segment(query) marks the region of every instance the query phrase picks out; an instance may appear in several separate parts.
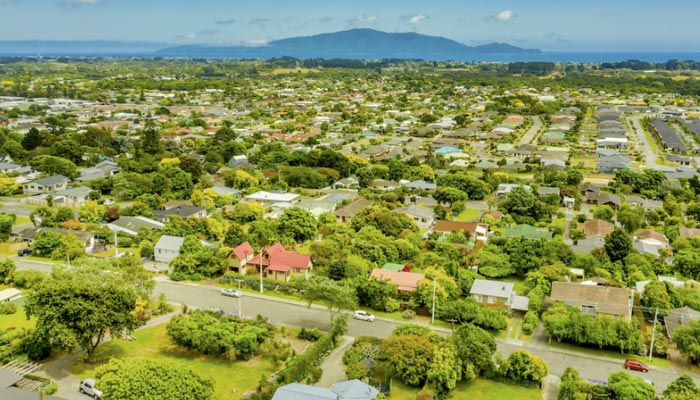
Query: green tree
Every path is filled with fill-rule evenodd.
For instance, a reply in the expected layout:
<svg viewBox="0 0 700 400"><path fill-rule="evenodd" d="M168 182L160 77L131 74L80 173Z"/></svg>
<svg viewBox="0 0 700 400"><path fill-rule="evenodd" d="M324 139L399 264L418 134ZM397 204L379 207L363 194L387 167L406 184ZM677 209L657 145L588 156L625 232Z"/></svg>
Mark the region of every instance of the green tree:
<svg viewBox="0 0 700 400"><path fill-rule="evenodd" d="M663 392L664 398L667 398L671 400L694 399L700 397L700 388L697 387L692 377L686 373L685 373L669 384Z"/></svg>
<svg viewBox="0 0 700 400"><path fill-rule="evenodd" d="M618 372L610 375L608 381L608 386L617 400L642 400L655 399L656 395L654 387L650 384L646 382L641 378L631 376L625 372Z"/></svg>
<svg viewBox="0 0 700 400"><path fill-rule="evenodd" d="M298 242L314 239L318 232L318 226L316 218L309 212L303 209L296 207L286 209L278 219L278 230L280 235L292 238L293 239Z"/></svg>
<svg viewBox="0 0 700 400"><path fill-rule="evenodd" d="M148 154L154 155L162 152L163 146L160 140L160 134L152 119L148 118L145 125L144 129L141 134L140 146L140 150Z"/></svg>
<svg viewBox="0 0 700 400"><path fill-rule="evenodd" d="M514 351L504 362L499 369L505 378L514 382L526 384L540 383L548 374L548 365L541 358L532 355L527 351L518 349Z"/></svg>
<svg viewBox="0 0 700 400"><path fill-rule="evenodd" d="M558 400L578 400L579 389L582 383L580 376L577 370L569 366L567 366L561 376L560 386L559 387Z"/></svg>
<svg viewBox="0 0 700 400"><path fill-rule="evenodd" d="M344 282L337 282L323 276L313 275L299 283L299 288L302 292L303 299L308 302L308 308L315 302L322 302L326 304L329 312L331 322L337 313L343 310L351 310L356 308L357 300L354 289Z"/></svg>
<svg viewBox="0 0 700 400"><path fill-rule="evenodd" d="M426 379L434 387L436 399L445 399L456 387L459 382L462 378L462 366L461 359L457 357L456 349L453 343L443 340L435 344L432 363L428 369Z"/></svg>
<svg viewBox="0 0 700 400"><path fill-rule="evenodd" d="M30 164L35 170L48 175L62 175L72 179L78 176L78 170L76 166L72 161L59 157L48 155L41 155L31 160Z"/></svg>
<svg viewBox="0 0 700 400"><path fill-rule="evenodd" d="M452 206L454 203L467 200L467 194L461 190L453 187L445 187L437 190L433 195L436 201Z"/></svg>
<svg viewBox="0 0 700 400"><path fill-rule="evenodd" d="M462 362L463 370L463 376L467 379L471 379L488 371L492 370L493 366L492 358L497 349L497 345L492 335L487 331L477 326L470 324L461 324L452 337L452 341L456 347L457 354Z"/></svg>
<svg viewBox="0 0 700 400"><path fill-rule="evenodd" d="M226 232L223 244L231 248L236 247L247 240L247 236L242 227L242 226L236 223L232 223Z"/></svg>
<svg viewBox="0 0 700 400"><path fill-rule="evenodd" d="M203 377L186 367L165 362L158 362L142 358L134 358L121 360L116 359L101 367L96 371L97 385L103 392L103 400L153 400L157 399L170 400L204 400L213 399L215 383L210 377Z"/></svg>
<svg viewBox="0 0 700 400"><path fill-rule="evenodd" d="M6 241L9 239L12 232L12 228L16 220L16 214L0 213L0 241Z"/></svg>
<svg viewBox="0 0 700 400"><path fill-rule="evenodd" d="M8 258L7 259L0 261L0 282L5 282L12 277L16 269L15 262Z"/></svg>
<svg viewBox="0 0 700 400"><path fill-rule="evenodd" d="M688 326L679 327L674 333L672 339L673 343L682 355L689 358L693 362L698 363L700 360L700 321L690 321Z"/></svg>
<svg viewBox="0 0 700 400"><path fill-rule="evenodd" d="M136 304L136 291L117 274L104 274L95 280L94 270L73 269L75 270L54 270L53 277L40 283L27 297L26 308L27 316L36 318L36 330L48 340L53 347L70 351L76 346L82 348L90 358L107 333L117 336L130 332L140 324L132 312Z"/></svg>
<svg viewBox="0 0 700 400"><path fill-rule="evenodd" d="M398 336L392 335L383 342L382 347L382 356L388 365L394 373L401 381L410 386L421 387L426 381L428 372L432 364L434 354L435 346L426 336L404 335Z"/></svg>
<svg viewBox="0 0 700 400"><path fill-rule="evenodd" d="M613 263L614 261L623 260L628 255L632 248L632 242L627 233L617 227L612 233L605 237L604 249Z"/></svg>
<svg viewBox="0 0 700 400"><path fill-rule="evenodd" d="M606 205L599 205L594 208L593 213L593 217L597 219L601 219L607 221L612 221L615 215L614 211L610 206Z"/></svg>
<svg viewBox="0 0 700 400"><path fill-rule="evenodd" d="M180 249L178 256L171 260L170 265L172 269L172 275L173 279L180 279L210 277L223 273L227 267L226 259L231 249L225 246L218 248L202 243L200 239L193 235L186 236Z"/></svg>

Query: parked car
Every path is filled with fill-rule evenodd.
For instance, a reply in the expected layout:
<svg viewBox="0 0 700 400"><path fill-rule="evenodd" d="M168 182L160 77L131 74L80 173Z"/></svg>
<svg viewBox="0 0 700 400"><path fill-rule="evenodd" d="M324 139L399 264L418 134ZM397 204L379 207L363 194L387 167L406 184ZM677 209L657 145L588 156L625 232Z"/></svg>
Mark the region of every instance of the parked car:
<svg viewBox="0 0 700 400"><path fill-rule="evenodd" d="M112 205L116 202L112 199L105 199L103 204L106 205Z"/></svg>
<svg viewBox="0 0 700 400"><path fill-rule="evenodd" d="M624 365L627 370L632 370L644 372L648 372L649 368L647 365L635 359L627 359Z"/></svg>
<svg viewBox="0 0 700 400"><path fill-rule="evenodd" d="M88 378L81 381L79 387L79 393L85 394L94 398L98 399L102 397L102 392L95 387L95 379Z"/></svg>
<svg viewBox="0 0 700 400"><path fill-rule="evenodd" d="M233 297L237 298L242 297L242 293L239 291L235 289L229 289L224 289L221 291L221 295L226 296Z"/></svg>
<svg viewBox="0 0 700 400"><path fill-rule="evenodd" d="M365 321L372 322L375 320L375 316L367 312L358 310L354 312L353 318L357 320L361 320Z"/></svg>
<svg viewBox="0 0 700 400"><path fill-rule="evenodd" d="M17 254L21 257L28 256L32 254L32 250L29 248L26 248L18 250Z"/></svg>

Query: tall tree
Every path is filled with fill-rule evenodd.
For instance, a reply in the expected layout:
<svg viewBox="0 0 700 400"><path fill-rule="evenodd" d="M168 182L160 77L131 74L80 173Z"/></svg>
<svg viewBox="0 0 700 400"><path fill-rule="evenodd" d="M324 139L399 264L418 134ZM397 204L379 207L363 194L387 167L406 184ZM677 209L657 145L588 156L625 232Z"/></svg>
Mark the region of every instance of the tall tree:
<svg viewBox="0 0 700 400"><path fill-rule="evenodd" d="M313 302L324 302L327 306L330 316L331 322L335 315L342 310L350 310L355 308L357 303L357 298L354 289L350 286L342 282L337 282L322 276L314 275L299 283L303 298L307 301L309 308Z"/></svg>
<svg viewBox="0 0 700 400"><path fill-rule="evenodd" d="M104 274L95 280L94 271L82 269L68 270L54 270L52 278L44 281L29 294L26 304L27 317L36 317L36 329L43 337L47 338L53 347L65 350L70 350L79 345L90 358L107 333L117 337L138 327L139 322L132 313L137 299L136 291L117 274Z"/></svg>
<svg viewBox="0 0 700 400"><path fill-rule="evenodd" d="M617 227L612 233L605 237L605 242L604 247L609 257L613 262L616 261L623 260L628 255L632 248L632 242L628 234Z"/></svg>

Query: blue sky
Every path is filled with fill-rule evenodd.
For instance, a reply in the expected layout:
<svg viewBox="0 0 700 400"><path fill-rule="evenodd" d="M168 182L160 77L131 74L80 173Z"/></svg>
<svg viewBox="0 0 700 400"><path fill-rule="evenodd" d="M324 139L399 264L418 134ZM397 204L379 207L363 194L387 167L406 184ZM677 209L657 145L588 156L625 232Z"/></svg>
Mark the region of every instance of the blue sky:
<svg viewBox="0 0 700 400"><path fill-rule="evenodd" d="M443 36L470 45L494 42L507 42L520 47L539 48L548 51L700 51L700 24L696 22L700 11L700 0L653 1L649 0L387 0L188 0L0 0L0 40L48 39L153 41L175 43L258 44L281 38L366 27L393 32L414 31L425 34Z"/></svg>

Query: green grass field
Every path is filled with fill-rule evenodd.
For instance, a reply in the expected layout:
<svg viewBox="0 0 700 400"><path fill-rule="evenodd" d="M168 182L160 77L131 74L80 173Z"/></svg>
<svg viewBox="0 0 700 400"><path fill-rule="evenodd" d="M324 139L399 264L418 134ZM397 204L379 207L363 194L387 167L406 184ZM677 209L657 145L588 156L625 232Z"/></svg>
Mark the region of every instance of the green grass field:
<svg viewBox="0 0 700 400"><path fill-rule="evenodd" d="M481 211L475 209L467 208L464 210L457 216L456 221L462 222L466 222L477 218L481 215Z"/></svg>
<svg viewBox="0 0 700 400"><path fill-rule="evenodd" d="M204 356L197 352L188 350L173 343L166 333L166 324L160 325L139 330L134 333L135 341L114 340L99 346L96 352L96 359L106 360L136 357L142 357L157 362L168 363L190 368L201 375L213 378L215 382L215 399L238 399L244 393L250 390L254 390L260 379L262 374L271 374L274 369L271 361L257 357L248 361L240 361L232 362L219 357ZM71 372L81 378L93 377L98 365L76 362L71 367Z"/></svg>
<svg viewBox="0 0 700 400"><path fill-rule="evenodd" d="M5 315L0 315L0 330L3 330L12 328L16 329L27 328L33 328L35 325L35 319L28 320L25 312L25 308L20 306L15 314Z"/></svg>
<svg viewBox="0 0 700 400"><path fill-rule="evenodd" d="M542 398L541 390L536 388L528 388L496 382L480 378L468 382L460 383L452 394L450 398L455 400L468 399L509 400L536 400ZM407 386L396 380L392 382L392 390L389 400L414 400L417 394L420 389Z"/></svg>

